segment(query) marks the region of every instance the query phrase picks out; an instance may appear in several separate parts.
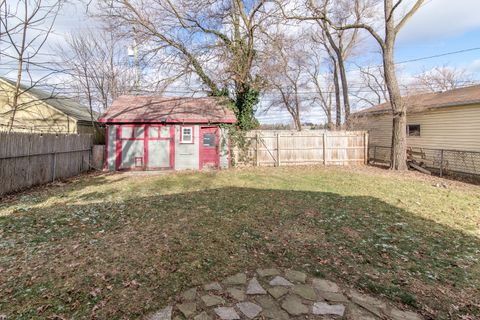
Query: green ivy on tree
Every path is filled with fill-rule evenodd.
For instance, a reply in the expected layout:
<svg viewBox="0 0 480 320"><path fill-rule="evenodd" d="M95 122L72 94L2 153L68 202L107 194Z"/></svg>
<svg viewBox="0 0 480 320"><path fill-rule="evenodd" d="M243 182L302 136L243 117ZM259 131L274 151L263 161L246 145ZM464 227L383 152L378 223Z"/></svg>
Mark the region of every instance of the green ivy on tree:
<svg viewBox="0 0 480 320"><path fill-rule="evenodd" d="M234 111L237 119L237 125L242 131L246 131L258 128L259 124L257 120L254 115L254 111L255 107L259 100L259 91L249 87L244 88L236 93L236 98L234 99L228 98L231 103L231 107ZM211 93L213 96L222 97L229 97L228 90L227 88L224 88Z"/></svg>
<svg viewBox="0 0 480 320"><path fill-rule="evenodd" d="M259 91L251 88L247 88L247 90L237 93L235 104L235 111L240 129L247 131L257 128L260 125L254 115L254 109L259 99Z"/></svg>

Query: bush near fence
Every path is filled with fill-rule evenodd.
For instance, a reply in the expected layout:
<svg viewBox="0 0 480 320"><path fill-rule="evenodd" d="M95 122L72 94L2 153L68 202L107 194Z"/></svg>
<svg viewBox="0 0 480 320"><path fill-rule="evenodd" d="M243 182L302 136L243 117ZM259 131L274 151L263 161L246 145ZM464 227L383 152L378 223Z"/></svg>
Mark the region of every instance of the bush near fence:
<svg viewBox="0 0 480 320"><path fill-rule="evenodd" d="M16 191L36 185L47 183L58 179L65 178L77 175L82 172L89 170L89 165L92 147L92 135L88 134L83 135L73 134L53 134L11 133L1 132L0 137L0 195Z"/></svg>
<svg viewBox="0 0 480 320"><path fill-rule="evenodd" d="M277 131L267 130L258 130L248 132L246 136L247 141L246 146L243 150L234 148L235 164L241 166L272 166L295 165L321 164L328 165L342 165L365 164L367 160L367 156L368 134L363 131L330 131L318 130L300 131L281 130Z"/></svg>

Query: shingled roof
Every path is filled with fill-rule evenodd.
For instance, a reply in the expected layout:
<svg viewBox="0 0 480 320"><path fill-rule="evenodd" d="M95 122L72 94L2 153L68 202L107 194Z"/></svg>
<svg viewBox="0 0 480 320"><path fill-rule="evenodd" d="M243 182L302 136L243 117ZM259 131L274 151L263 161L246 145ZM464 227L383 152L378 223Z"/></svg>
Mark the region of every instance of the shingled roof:
<svg viewBox="0 0 480 320"><path fill-rule="evenodd" d="M47 104L65 114L77 120L84 121L91 121L90 111L88 107L73 100L67 97L62 96L55 94L33 87L22 84L20 86L20 90L25 92L40 101L42 101ZM14 87L16 83L13 81L4 77L0 77L0 81L1 80L9 85ZM95 112L93 112L94 119L99 115Z"/></svg>
<svg viewBox="0 0 480 320"><path fill-rule="evenodd" d="M100 122L107 123L138 123L161 122L192 123L233 123L237 121L234 113L228 106L228 102L225 98L211 97L196 98L182 97L142 96L121 96L114 101L112 105L100 118Z"/></svg>
<svg viewBox="0 0 480 320"><path fill-rule="evenodd" d="M475 105L478 104L480 108L480 85L471 86L442 92L418 94L404 97L408 112L411 113L417 113L439 108L459 106ZM391 107L390 103L386 102L354 113L353 115L380 114L391 113Z"/></svg>

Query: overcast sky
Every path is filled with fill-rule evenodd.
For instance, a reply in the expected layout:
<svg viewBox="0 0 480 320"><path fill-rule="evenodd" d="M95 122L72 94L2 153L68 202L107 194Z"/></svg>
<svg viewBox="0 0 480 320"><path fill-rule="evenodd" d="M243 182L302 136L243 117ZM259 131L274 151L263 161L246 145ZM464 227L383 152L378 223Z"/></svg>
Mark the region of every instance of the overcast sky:
<svg viewBox="0 0 480 320"><path fill-rule="evenodd" d="M397 43L396 60L397 62L480 47L480 0L428 0L400 33ZM431 69L437 66L446 65L468 69L473 75L474 79L480 81L480 50L461 53L409 63L401 64L401 77L407 77L425 70ZM55 46L62 43L66 36L83 28L95 28L95 22L86 16L83 6L70 3L64 7L56 22L53 35L49 40L48 46L44 48L45 57L52 53ZM377 44L370 40L363 49L357 63L365 64L380 63ZM265 115L259 115L259 119L263 122L282 122L290 120L287 113L271 112ZM313 111L305 115L305 119L319 120L321 111ZM4 65L0 70L0 75L7 75L8 68ZM352 64L347 69L354 69L354 65Z"/></svg>

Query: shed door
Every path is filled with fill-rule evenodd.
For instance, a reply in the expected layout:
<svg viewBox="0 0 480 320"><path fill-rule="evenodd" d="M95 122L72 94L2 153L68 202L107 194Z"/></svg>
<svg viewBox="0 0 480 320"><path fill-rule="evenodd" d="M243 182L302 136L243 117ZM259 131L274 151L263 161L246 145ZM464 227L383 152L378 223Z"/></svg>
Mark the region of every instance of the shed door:
<svg viewBox="0 0 480 320"><path fill-rule="evenodd" d="M210 167L219 168L219 131L218 127L201 127L200 132L200 169L206 167Z"/></svg>
<svg viewBox="0 0 480 320"><path fill-rule="evenodd" d="M120 129L119 136L121 144L121 149L119 161L119 169L138 169L143 170L145 163L144 136L145 134L144 127L138 126L121 126Z"/></svg>
<svg viewBox="0 0 480 320"><path fill-rule="evenodd" d="M168 126L148 126L148 139L147 146L148 154L147 169L167 169L172 168L172 161L173 157L172 146L172 127Z"/></svg>

